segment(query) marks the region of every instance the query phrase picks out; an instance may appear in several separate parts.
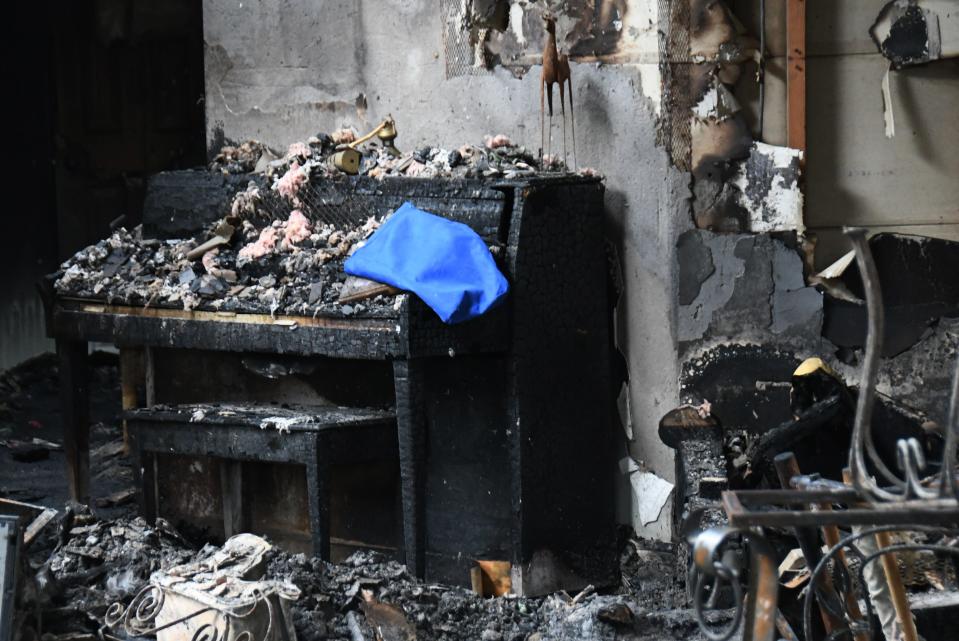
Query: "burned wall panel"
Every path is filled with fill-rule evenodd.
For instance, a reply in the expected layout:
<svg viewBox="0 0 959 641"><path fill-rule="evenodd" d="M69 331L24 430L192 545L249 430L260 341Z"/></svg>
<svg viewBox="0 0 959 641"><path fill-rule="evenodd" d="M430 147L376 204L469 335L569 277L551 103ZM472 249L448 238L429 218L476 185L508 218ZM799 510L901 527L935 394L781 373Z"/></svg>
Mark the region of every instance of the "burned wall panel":
<svg viewBox="0 0 959 641"><path fill-rule="evenodd" d="M727 340L742 341L770 341L776 344L801 345L813 348L821 342L822 304L821 295L814 289L805 285L801 258L795 246L768 235L718 234L702 230L691 230L682 235L679 248L680 280L690 292L695 288L690 282L699 282L699 294L688 304L679 304L679 341L686 351L711 341ZM713 271L704 266L707 256L690 237L695 234L708 249Z"/></svg>
<svg viewBox="0 0 959 641"><path fill-rule="evenodd" d="M959 318L943 317L931 327L927 334L906 352L885 360L881 363L877 388L882 392L906 406L922 413L935 424L932 428L938 432L947 425L948 402L951 379L955 370L955 363L959 355Z"/></svg>

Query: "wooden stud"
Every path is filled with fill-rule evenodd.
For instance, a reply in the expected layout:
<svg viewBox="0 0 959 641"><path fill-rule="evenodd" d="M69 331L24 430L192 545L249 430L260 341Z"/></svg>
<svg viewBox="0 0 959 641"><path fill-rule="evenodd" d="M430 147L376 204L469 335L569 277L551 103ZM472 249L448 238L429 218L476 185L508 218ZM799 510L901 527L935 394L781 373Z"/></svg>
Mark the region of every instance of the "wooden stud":
<svg viewBox="0 0 959 641"><path fill-rule="evenodd" d="M806 0L787 0L786 28L787 52L787 146L805 151L806 146Z"/></svg>
<svg viewBox="0 0 959 641"><path fill-rule="evenodd" d="M918 641L918 634L906 594L894 551L881 556L880 558L889 588L890 594L904 641ZM893 545L891 533L887 531L875 533L876 541L880 550Z"/></svg>

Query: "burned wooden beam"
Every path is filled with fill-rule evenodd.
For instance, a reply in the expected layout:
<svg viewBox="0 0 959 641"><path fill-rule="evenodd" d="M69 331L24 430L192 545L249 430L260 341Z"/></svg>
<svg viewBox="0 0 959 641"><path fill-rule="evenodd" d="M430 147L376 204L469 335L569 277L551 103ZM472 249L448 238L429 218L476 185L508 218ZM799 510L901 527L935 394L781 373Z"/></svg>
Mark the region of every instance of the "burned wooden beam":
<svg viewBox="0 0 959 641"><path fill-rule="evenodd" d="M795 443L816 433L838 417L843 408L841 398L837 395L816 403L793 420L781 424L764 433L750 445L746 453L746 457L754 469L766 467L773 461L774 457L792 447Z"/></svg>

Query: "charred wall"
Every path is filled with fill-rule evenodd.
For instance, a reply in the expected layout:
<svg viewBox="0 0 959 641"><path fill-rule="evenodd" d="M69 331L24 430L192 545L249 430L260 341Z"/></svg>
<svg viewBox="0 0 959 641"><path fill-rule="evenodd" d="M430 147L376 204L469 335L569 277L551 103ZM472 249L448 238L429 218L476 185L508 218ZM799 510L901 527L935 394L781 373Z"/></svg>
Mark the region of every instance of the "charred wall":
<svg viewBox="0 0 959 641"><path fill-rule="evenodd" d="M447 3L402 0L324 3L268 1L240 6L220 0L204 0L207 138L210 151L224 142L255 138L279 149L296 140L346 125L365 132L389 113L396 119L399 135L395 143L402 152L428 143L452 148L481 141L484 135L502 133L531 149L540 147L540 101L541 3L512 1L509 10L526 43L511 62L490 54L488 68L449 76L444 38L449 31ZM616 269L622 288L615 312L617 343L628 373L631 422L638 427L631 442L623 440L620 451L647 461L661 476L672 477L672 454L648 428L678 397L675 342L676 236L690 226L685 211L688 180L657 144L656 121L660 102L656 1L649 0L608 3L567 3L574 12L588 6L608 5L609 14L589 13L588 29L565 13L557 22L558 48L571 54L578 166L596 168L606 175L606 235L618 260ZM553 123L553 150L562 146L558 101ZM489 48L501 38L517 39L518 31L508 26L504 33L489 35ZM614 31L596 40L595 32L615 23Z"/></svg>
<svg viewBox="0 0 959 641"><path fill-rule="evenodd" d="M832 314L829 293L811 286L807 225L831 243L840 225L868 221L859 214L891 194L890 201L926 200L910 194L923 186L942 187L941 176L951 165L921 129L923 105L906 115L916 129L914 139L901 137L878 156L852 163L849 149L865 148L883 125L850 116L867 94L878 99L878 86L851 85L857 100L838 101L845 93L824 57L837 51L830 38L852 52L870 39L855 40L849 25L859 20L864 35L870 24L856 2L854 20L838 19L834 2L810 1L810 45L817 57L810 60L810 141L827 140L806 158L783 148L783 1L767 1L765 125L760 127L754 63L759 44L756 8L748 2L708 0L629 0L609 2L442 2L411 1L310 3L302 0L237 5L220 0L204 0L204 24L208 153L224 143L256 138L280 150L293 141L346 125L365 132L389 113L396 119L401 151L428 143L451 147L499 132L535 150L540 145L539 54L542 48L542 8L547 5L557 14L557 44L572 60L578 165L594 167L606 175L606 233L612 251L613 279L621 285L614 316L616 341L628 380L619 408L630 434L621 450L667 481L673 479L673 455L652 428L681 398L702 401L702 394L686 383L699 364L725 359L742 374L736 385L752 387L744 398L755 396L758 380L770 412L751 419L758 427L774 419L790 372L804 356L822 356L851 380L857 371L856 348L836 344L822 333ZM917 390L917 408L931 407L916 371L925 351L940 364L951 358L954 334L945 315L911 348L884 365L886 392ZM936 80L943 72L921 71L912 79L940 96L956 85ZM669 536L668 519L634 524L646 535ZM876 174L901 170L922 175L914 188ZM858 199L847 208L849 194L834 194L828 185L850 185ZM955 216L955 207L935 213L932 223ZM561 144L558 113L554 118L554 149Z"/></svg>
<svg viewBox="0 0 959 641"><path fill-rule="evenodd" d="M872 20L862 6L839 8L836 3L809 2L807 21L809 156L785 147L783 100L784 2L767 2L764 119L759 118L755 57L761 49L755 3L677 0L661 4L663 101L664 113L659 120L660 141L670 152L672 164L691 173L692 193L688 214L696 228L678 237L679 276L677 335L681 365L681 399L697 405L706 401L725 427L760 433L790 417L788 392L792 370L806 357L820 356L853 385L858 383L866 325L863 289L855 265L835 268L835 273L816 273L848 248L838 232L844 224L868 225L875 234L870 243L880 270L886 325L879 391L905 412L915 412L930 425L943 425L950 378L959 346L954 328L959 294L944 275L956 272L958 243L949 240L958 217L952 196L956 185L938 182L951 172L952 160L932 163L938 143L919 149L909 140L885 138L881 118L866 121L861 78L831 89L827 84L857 62L843 56L861 50ZM917 109L936 111L942 95L959 96L947 68L954 63L943 60L940 68L890 82L911 83L928 102ZM913 111L906 112L915 136L941 135L946 146L955 136L954 126L933 117L917 120ZM886 180L875 181L873 167L885 167ZM901 175L916 173L915 185L902 185ZM885 232L910 232L944 237L908 236ZM837 184L852 188L838 199ZM936 185L934 191L921 193L921 185ZM863 212L867 202L876 204L868 215ZM917 219L940 225L915 226Z"/></svg>

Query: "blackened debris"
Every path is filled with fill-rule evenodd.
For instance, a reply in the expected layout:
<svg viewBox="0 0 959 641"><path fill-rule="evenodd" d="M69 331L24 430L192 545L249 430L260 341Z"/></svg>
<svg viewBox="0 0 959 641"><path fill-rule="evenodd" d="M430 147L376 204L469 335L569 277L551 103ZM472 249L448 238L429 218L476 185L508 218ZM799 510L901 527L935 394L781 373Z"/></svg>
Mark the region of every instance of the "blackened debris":
<svg viewBox="0 0 959 641"><path fill-rule="evenodd" d="M870 249L875 260L881 285L885 320L885 332L883 340L883 356L888 358L904 352L918 342L941 317L959 318L959 242L916 236L883 233L870 238ZM857 348L864 344L866 325L866 306L825 295L824 300L823 336L837 346ZM841 275L841 282L856 298L863 299L864 292L857 265L852 264Z"/></svg>
<svg viewBox="0 0 959 641"><path fill-rule="evenodd" d="M152 238L176 238L191 234L211 221L221 219L224 213L224 204L232 201L236 193L246 190L252 181L261 188L268 188L266 177L258 174L249 175L225 173L201 170L181 170L158 173L150 177L144 205L144 236Z"/></svg>
<svg viewBox="0 0 959 641"><path fill-rule="evenodd" d="M757 433L790 419L789 392L791 377L800 361L791 352L758 345L721 345L685 362L681 376L681 399L696 404L707 398L711 404L711 411L719 417L726 429L743 428Z"/></svg>
<svg viewBox="0 0 959 641"><path fill-rule="evenodd" d="M122 229L96 244L82 250L62 265L63 272L55 285L59 295L116 304L270 314L307 315L318 313L335 316L346 314L337 300L344 281L343 263L356 244L364 240L380 225L378 219L370 218L364 224L345 230L328 225L296 232L298 240L288 243L292 223L279 221L259 227L245 220L235 247L222 246L205 254L202 261L186 259L190 250L203 242L212 231L187 238L165 240L141 239L138 234ZM392 314L398 297L381 295L350 308L352 313ZM109 258L118 252L127 257L119 267Z"/></svg>
<svg viewBox="0 0 959 641"><path fill-rule="evenodd" d="M110 521L97 521L83 505L68 509L60 524L60 542L34 573L26 578L20 605L22 612L21 635L28 629L39 630L42 616L42 632L55 634L78 633L96 633L109 606L116 601L128 601L143 587L153 571L182 563L193 558L196 552L170 525L160 519L154 527L139 518ZM51 527L45 538L48 546L57 535Z"/></svg>
<svg viewBox="0 0 959 641"><path fill-rule="evenodd" d="M563 593L545 598L515 597L484 598L464 588L422 582L412 577L405 566L375 551L358 551L337 565L274 548L267 552L264 579L291 583L299 589L300 597L291 603L290 614L300 641L348 640L356 628L373 640L375 628L384 631L383 614L404 637L442 641L612 640L623 638L644 640L701 639L692 610L684 608L686 597L682 573L676 573L677 559L673 544L631 539L623 541L622 565L623 585L616 594L600 594L590 588L572 597ZM211 558L219 549L214 545L194 546L162 519L152 526L140 518L105 521L94 518L84 506L71 506L59 523L60 535L51 527L43 531L43 545L35 546L18 613L21 634L38 630L41 617L44 632L53 635L97 635L109 605L119 601L125 606L148 582L152 572ZM728 613L711 613L716 624L728 620Z"/></svg>

